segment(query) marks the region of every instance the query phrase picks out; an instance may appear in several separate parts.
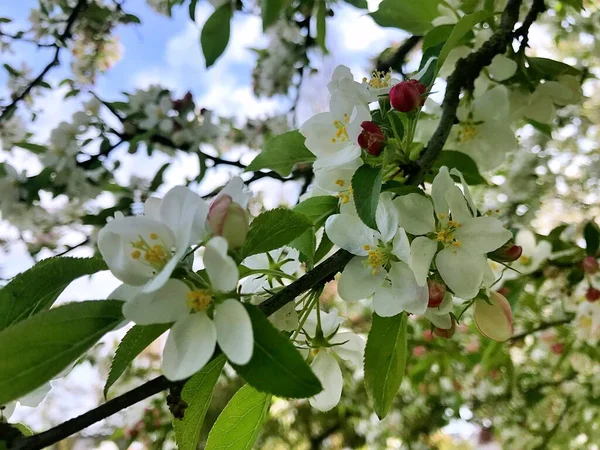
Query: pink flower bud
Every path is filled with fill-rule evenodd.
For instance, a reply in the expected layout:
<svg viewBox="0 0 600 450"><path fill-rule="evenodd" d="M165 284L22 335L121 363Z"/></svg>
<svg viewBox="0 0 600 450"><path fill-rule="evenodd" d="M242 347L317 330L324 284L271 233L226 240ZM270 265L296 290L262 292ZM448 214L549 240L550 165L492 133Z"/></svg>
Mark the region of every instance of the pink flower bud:
<svg viewBox="0 0 600 450"><path fill-rule="evenodd" d="M419 357L423 356L426 352L427 351L425 347L423 346L417 346L413 348L413 356L418 357Z"/></svg>
<svg viewBox="0 0 600 450"><path fill-rule="evenodd" d="M434 280L427 280L429 292L428 308L437 308L443 302L446 291L446 286L444 283L438 282Z"/></svg>
<svg viewBox="0 0 600 450"><path fill-rule="evenodd" d="M592 287L588 287L590 288L587 291L585 297L590 302L594 302L600 299L600 290L598 290Z"/></svg>
<svg viewBox="0 0 600 450"><path fill-rule="evenodd" d="M495 261L500 262L512 262L518 260L521 256L523 250L521 246L515 245L511 240L505 244L488 255L489 258Z"/></svg>
<svg viewBox="0 0 600 450"><path fill-rule="evenodd" d="M405 81L397 84L391 88L389 95L390 101L392 108L405 113L415 110L419 108L422 100L420 90L416 84L409 81Z"/></svg>
<svg viewBox="0 0 600 450"><path fill-rule="evenodd" d="M456 324L455 320L452 316L451 319L451 326L449 329L445 329L439 328L438 327L434 328L434 334L440 337L446 338L448 339L452 337L455 333L456 328Z"/></svg>
<svg viewBox="0 0 600 450"><path fill-rule="evenodd" d="M428 330L424 330L423 335L424 340L427 341L432 341L434 338L433 332L431 330L427 329Z"/></svg>
<svg viewBox="0 0 600 450"><path fill-rule="evenodd" d="M248 230L248 218L245 210L238 204L233 202L231 196L227 195L220 195L213 203L210 208L208 216L208 222L211 230L215 235L225 237L231 249L240 248L245 243Z"/></svg>
<svg viewBox="0 0 600 450"><path fill-rule="evenodd" d="M363 121L361 124L362 131L357 140L360 147L366 150L370 155L379 156L385 145L385 137L380 127L372 121Z"/></svg>
<svg viewBox="0 0 600 450"><path fill-rule="evenodd" d="M496 341L502 342L507 340L513 335L513 320L511 308L509 303L504 296L496 292L490 292L489 303L483 299L479 299L475 302L474 311L474 321L479 331L485 336Z"/></svg>
<svg viewBox="0 0 600 450"><path fill-rule="evenodd" d="M598 272L599 268L599 264L595 257L591 256L586 256L583 260L582 264L584 272L588 274L594 274Z"/></svg>
<svg viewBox="0 0 600 450"><path fill-rule="evenodd" d="M551 346L551 350L553 353L558 355L563 353L564 349L564 344L560 343L555 343Z"/></svg>

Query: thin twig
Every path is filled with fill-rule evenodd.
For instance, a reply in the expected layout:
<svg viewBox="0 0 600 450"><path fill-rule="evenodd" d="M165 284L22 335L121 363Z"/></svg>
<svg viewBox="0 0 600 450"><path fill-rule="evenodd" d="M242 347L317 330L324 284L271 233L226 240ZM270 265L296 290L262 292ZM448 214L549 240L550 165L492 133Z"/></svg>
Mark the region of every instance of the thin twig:
<svg viewBox="0 0 600 450"><path fill-rule="evenodd" d="M510 343L512 344L519 341L524 339L526 336L551 328L569 323L574 319L570 318L565 318L559 320L543 323L537 327L531 330L523 332L519 334L515 335L510 339Z"/></svg>

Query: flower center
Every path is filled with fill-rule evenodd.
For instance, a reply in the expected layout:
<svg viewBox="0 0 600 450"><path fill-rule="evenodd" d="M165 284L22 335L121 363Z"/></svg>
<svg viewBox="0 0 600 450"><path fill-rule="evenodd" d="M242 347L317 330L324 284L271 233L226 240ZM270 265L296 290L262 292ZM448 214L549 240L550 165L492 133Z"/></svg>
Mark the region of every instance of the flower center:
<svg viewBox="0 0 600 450"><path fill-rule="evenodd" d="M186 303L189 308L197 312L204 311L209 307L213 300L213 298L208 291L204 290L195 290L189 292L186 296Z"/></svg>
<svg viewBox="0 0 600 450"><path fill-rule="evenodd" d="M346 125L350 122L350 118L348 114L344 114L343 122L336 119L333 123L334 126L337 130L334 137L330 138L332 143L338 142L344 142L348 140L349 136L347 132Z"/></svg>
<svg viewBox="0 0 600 450"><path fill-rule="evenodd" d="M580 316L579 323L580 327L586 329L591 329L592 325L592 318L588 316L582 316L581 318Z"/></svg>
<svg viewBox="0 0 600 450"><path fill-rule="evenodd" d="M454 232L462 225L458 222L453 220L449 220L446 225L441 227L436 233L436 240L442 243L446 247L451 246L455 248L460 248L462 245L461 241L460 241L454 237ZM446 217L442 214L439 214L440 218Z"/></svg>
<svg viewBox="0 0 600 450"><path fill-rule="evenodd" d="M531 257L523 255L519 259L519 261L522 265L527 266L531 264L532 262L532 261Z"/></svg>
<svg viewBox="0 0 600 450"><path fill-rule="evenodd" d="M383 267L390 261L391 253L389 249L378 246L378 247L373 248L368 245L363 246L363 248L368 251L366 266L371 267L372 271L370 272L374 275Z"/></svg>
<svg viewBox="0 0 600 450"><path fill-rule="evenodd" d="M387 72L374 70L371 74L371 77L368 81L367 78L363 78L363 83L368 83L370 87L377 89L385 88L390 87L392 73L391 69Z"/></svg>
<svg viewBox="0 0 600 450"><path fill-rule="evenodd" d="M157 270L161 270L171 258L171 253L161 238L156 233L150 232L149 237L150 241L159 241L159 243L150 243L140 235L139 240L131 243L133 250L130 254L132 258L150 266Z"/></svg>
<svg viewBox="0 0 600 450"><path fill-rule="evenodd" d="M468 122L461 125L458 135L458 139L460 143L466 143L472 140L477 134L477 129L472 123Z"/></svg>
<svg viewBox="0 0 600 450"><path fill-rule="evenodd" d="M342 204L346 204L351 200L353 193L353 188L349 187L347 190L339 192L337 195L340 200Z"/></svg>

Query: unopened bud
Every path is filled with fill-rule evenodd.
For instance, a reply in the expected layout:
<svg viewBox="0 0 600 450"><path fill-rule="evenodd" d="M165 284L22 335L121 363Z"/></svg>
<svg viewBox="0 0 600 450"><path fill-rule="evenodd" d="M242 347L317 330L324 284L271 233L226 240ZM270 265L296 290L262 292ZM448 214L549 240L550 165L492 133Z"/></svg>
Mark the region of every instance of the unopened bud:
<svg viewBox="0 0 600 450"><path fill-rule="evenodd" d="M440 337L446 338L448 339L452 337L455 333L456 328L456 324L455 320L452 316L451 319L451 326L449 329L437 328L439 327L434 328L434 334Z"/></svg>
<svg viewBox="0 0 600 450"><path fill-rule="evenodd" d="M474 321L479 331L485 336L496 341L502 342L507 340L513 335L513 320L511 308L509 303L504 296L496 292L490 292L489 302L483 299L479 299L475 302L474 311Z"/></svg>
<svg viewBox="0 0 600 450"><path fill-rule="evenodd" d="M505 297L507 297L510 293L510 289L509 289L506 287L500 287L496 292L501 295Z"/></svg>
<svg viewBox="0 0 600 450"><path fill-rule="evenodd" d="M385 137L380 127L372 121L363 121L361 124L362 131L357 140L360 147L364 149L370 154L375 156L379 156L385 145Z"/></svg>
<svg viewBox="0 0 600 450"><path fill-rule="evenodd" d="M424 95L426 92L427 88L424 84L419 81L414 79L411 79L407 82L413 84L417 89L421 97L421 101L420 105L423 106L425 102L425 99Z"/></svg>
<svg viewBox="0 0 600 450"><path fill-rule="evenodd" d="M553 353L558 355L563 353L564 349L564 344L560 343L555 343L551 346L551 350Z"/></svg>
<svg viewBox="0 0 600 450"><path fill-rule="evenodd" d="M397 84L391 88L389 95L391 105L395 110L406 113L418 109L420 106L422 101L419 87L410 81L406 81Z"/></svg>
<svg viewBox="0 0 600 450"><path fill-rule="evenodd" d="M599 268L599 264L595 257L591 256L586 256L583 260L582 264L584 272L588 274L594 274L598 272Z"/></svg>
<svg viewBox="0 0 600 450"><path fill-rule="evenodd" d="M446 291L446 284L433 280L427 280L429 293L428 308L435 308L439 307L442 302L443 302Z"/></svg>
<svg viewBox="0 0 600 450"><path fill-rule="evenodd" d="M423 335L424 340L427 341L432 341L434 338L433 332L431 330L427 329L428 330L424 330Z"/></svg>
<svg viewBox="0 0 600 450"><path fill-rule="evenodd" d="M587 290L585 297L590 302L594 302L600 299L600 290L591 287Z"/></svg>
<svg viewBox="0 0 600 450"><path fill-rule="evenodd" d="M426 352L427 351L426 347L422 346L417 346L413 348L413 356L418 357L419 357L423 356Z"/></svg>
<svg viewBox="0 0 600 450"><path fill-rule="evenodd" d="M245 210L238 204L232 201L232 197L228 195L220 195L213 203L210 208L208 216L208 222L211 230L215 235L224 237L227 240L229 247L233 249L242 247L246 240L248 229L248 218Z"/></svg>
<svg viewBox="0 0 600 450"><path fill-rule="evenodd" d="M489 258L495 261L500 262L512 262L518 260L521 256L523 251L522 247L515 244L511 240L505 244L488 255Z"/></svg>

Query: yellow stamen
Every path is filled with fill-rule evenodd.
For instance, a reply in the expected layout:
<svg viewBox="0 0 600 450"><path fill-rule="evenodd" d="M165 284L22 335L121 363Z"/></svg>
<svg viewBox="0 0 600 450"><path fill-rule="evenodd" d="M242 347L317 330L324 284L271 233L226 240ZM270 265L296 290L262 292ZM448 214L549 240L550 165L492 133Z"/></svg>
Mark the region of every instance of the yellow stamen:
<svg viewBox="0 0 600 450"><path fill-rule="evenodd" d="M186 303L189 308L195 311L203 311L207 309L210 305L213 299L211 295L207 291L199 290L195 290L189 292L186 296Z"/></svg>
<svg viewBox="0 0 600 450"><path fill-rule="evenodd" d="M438 216L440 219L444 219L446 218L446 214L442 213L439 213Z"/></svg>
<svg viewBox="0 0 600 450"><path fill-rule="evenodd" d="M141 256L141 252L138 250L134 250L133 252L132 250L131 256L133 259L138 260Z"/></svg>
<svg viewBox="0 0 600 450"><path fill-rule="evenodd" d="M155 233L150 233L150 239L154 240L158 239L158 235Z"/></svg>
<svg viewBox="0 0 600 450"><path fill-rule="evenodd" d="M372 77L368 81L369 86L376 89L385 88L390 86L392 73L391 69L387 72L379 71L374 71L371 73ZM367 82L367 78L363 78L363 82Z"/></svg>
<svg viewBox="0 0 600 450"><path fill-rule="evenodd" d="M477 134L477 130L475 126L469 122L468 122L461 125L458 135L458 139L460 143L466 143L472 140Z"/></svg>
<svg viewBox="0 0 600 450"><path fill-rule="evenodd" d="M365 244L363 247L363 249L367 251L370 250L370 246Z"/></svg>
<svg viewBox="0 0 600 450"><path fill-rule="evenodd" d="M169 255L166 248L160 245L154 245L148 249L145 254L144 259L150 263L166 263Z"/></svg>
<svg viewBox="0 0 600 450"><path fill-rule="evenodd" d="M344 180L340 179L337 179L335 182L335 184L341 187L343 187L345 184Z"/></svg>
<svg viewBox="0 0 600 450"><path fill-rule="evenodd" d="M335 135L332 139L332 143L338 141L343 142L348 140L349 136L347 132L345 123L349 122L349 117L345 113L344 118L345 124L336 119L333 123L334 126L337 130Z"/></svg>
<svg viewBox="0 0 600 450"><path fill-rule="evenodd" d="M524 265L528 265L531 264L531 257L523 255L519 258L519 262Z"/></svg>

